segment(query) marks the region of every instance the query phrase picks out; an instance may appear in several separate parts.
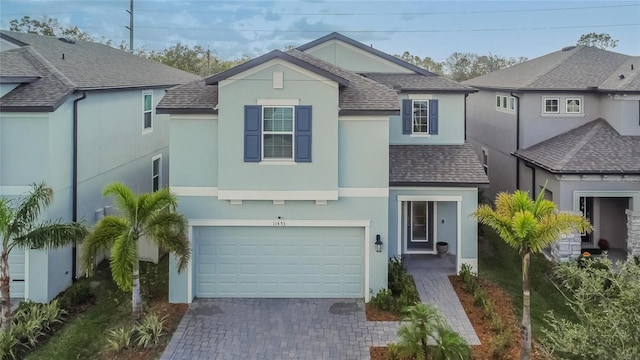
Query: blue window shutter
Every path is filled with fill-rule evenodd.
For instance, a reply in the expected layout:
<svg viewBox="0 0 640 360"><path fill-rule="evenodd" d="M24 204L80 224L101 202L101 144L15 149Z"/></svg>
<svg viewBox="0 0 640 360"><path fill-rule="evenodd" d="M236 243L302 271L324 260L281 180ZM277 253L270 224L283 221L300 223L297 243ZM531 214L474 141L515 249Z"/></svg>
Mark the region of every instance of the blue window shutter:
<svg viewBox="0 0 640 360"><path fill-rule="evenodd" d="M312 138L312 106L295 106L295 162L311 162Z"/></svg>
<svg viewBox="0 0 640 360"><path fill-rule="evenodd" d="M433 100L429 100L429 134L432 134L437 135L438 133L438 100L436 99L431 99Z"/></svg>
<svg viewBox="0 0 640 360"><path fill-rule="evenodd" d="M413 118L412 99L402 99L402 116L403 130L403 134L412 134L412 124Z"/></svg>
<svg viewBox="0 0 640 360"><path fill-rule="evenodd" d="M249 105L245 105L244 122L244 162L259 162L261 159L261 106Z"/></svg>

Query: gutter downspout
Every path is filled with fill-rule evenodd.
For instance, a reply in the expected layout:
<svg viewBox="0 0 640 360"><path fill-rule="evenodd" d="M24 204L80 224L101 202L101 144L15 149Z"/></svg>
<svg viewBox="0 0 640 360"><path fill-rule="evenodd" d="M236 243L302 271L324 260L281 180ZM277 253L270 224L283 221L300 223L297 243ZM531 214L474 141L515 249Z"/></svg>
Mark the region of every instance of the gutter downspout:
<svg viewBox="0 0 640 360"><path fill-rule="evenodd" d="M467 99L469 95L468 93L465 93L464 100L464 139L465 143L467 139Z"/></svg>
<svg viewBox="0 0 640 360"><path fill-rule="evenodd" d="M511 91L510 95L517 99L516 118L516 151L520 150L520 98ZM520 189L520 159L516 156L516 189Z"/></svg>
<svg viewBox="0 0 640 360"><path fill-rule="evenodd" d="M87 98L86 92L83 92L81 97L78 98L73 101L73 146L72 155L73 159L72 168L72 221L77 222L78 192L78 103ZM72 248L72 280L75 284L77 280L77 246L75 241Z"/></svg>
<svg viewBox="0 0 640 360"><path fill-rule="evenodd" d="M531 188L532 191L531 194L532 199L536 200L536 170L534 166L525 161L524 164L527 168L531 169L532 173L531 178L532 183Z"/></svg>

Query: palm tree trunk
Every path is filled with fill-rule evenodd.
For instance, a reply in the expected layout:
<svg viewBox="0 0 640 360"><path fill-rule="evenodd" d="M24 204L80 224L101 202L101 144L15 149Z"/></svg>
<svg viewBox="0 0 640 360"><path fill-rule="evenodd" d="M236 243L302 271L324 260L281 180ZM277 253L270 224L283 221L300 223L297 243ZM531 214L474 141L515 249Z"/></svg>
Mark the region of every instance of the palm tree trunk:
<svg viewBox="0 0 640 360"><path fill-rule="evenodd" d="M10 278L9 273L8 258L9 254L8 251L3 251L0 257L0 292L2 293L1 300L1 315L0 319L1 327L4 330L8 329L10 324L11 318L10 290Z"/></svg>
<svg viewBox="0 0 640 360"><path fill-rule="evenodd" d="M530 258L530 251L524 252L522 257L523 303L522 326L522 337L521 360L529 360L531 357L531 329L530 306L530 287L529 280Z"/></svg>
<svg viewBox="0 0 640 360"><path fill-rule="evenodd" d="M133 277L132 300L132 317L136 320L140 318L142 310L141 299L140 285L139 262L137 259L134 264L133 273Z"/></svg>

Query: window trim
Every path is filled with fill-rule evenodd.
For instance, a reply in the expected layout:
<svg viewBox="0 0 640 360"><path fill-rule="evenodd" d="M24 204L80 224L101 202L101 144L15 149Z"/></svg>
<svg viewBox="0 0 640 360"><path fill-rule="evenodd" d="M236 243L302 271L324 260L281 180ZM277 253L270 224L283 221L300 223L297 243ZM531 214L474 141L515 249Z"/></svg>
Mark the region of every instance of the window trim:
<svg viewBox="0 0 640 360"><path fill-rule="evenodd" d="M516 106L516 101L515 97L509 95L505 95L501 93L496 93L496 110L501 112L514 113L516 110L517 104Z"/></svg>
<svg viewBox="0 0 640 360"><path fill-rule="evenodd" d="M542 100L542 108L543 114L560 114L560 97L543 97ZM553 100L557 101L557 109L554 113L554 111L547 111L546 108L547 108L546 103L549 100Z"/></svg>
<svg viewBox="0 0 640 360"><path fill-rule="evenodd" d="M411 99L412 121L412 131L410 136L415 137L430 137L430 108L429 99ZM415 119L414 104L417 102L422 102L426 103L426 127L425 131L415 132Z"/></svg>
<svg viewBox="0 0 640 360"><path fill-rule="evenodd" d="M483 147L481 149L481 154L480 152L481 157L480 160L486 175L490 175L488 174L489 170L488 162L489 156L489 152L487 148Z"/></svg>
<svg viewBox="0 0 640 360"><path fill-rule="evenodd" d="M154 115L153 90L144 90L142 93L142 133L147 134L153 132L154 119ZM147 110L145 108L145 100L146 96L150 96L151 100L151 109ZM145 127L145 114L150 112L150 127Z"/></svg>
<svg viewBox="0 0 640 360"><path fill-rule="evenodd" d="M260 163L264 162L267 163L295 163L295 131L296 109L296 105L273 105L261 105L261 143L261 158ZM281 135L285 135L290 134L292 146L291 150L291 158L265 158L264 154L265 144L264 138L265 134L265 125L264 127L265 116L264 116L266 108L288 108L292 109L292 124L291 131L269 131L268 134Z"/></svg>
<svg viewBox="0 0 640 360"><path fill-rule="evenodd" d="M584 103L583 97L578 96L574 96L572 97L565 97L565 102L564 100L565 106L565 113L568 115L579 115L584 113L583 109ZM571 101L572 100L578 100L579 102L579 111L577 112L570 112L569 109L569 101Z"/></svg>
<svg viewBox="0 0 640 360"><path fill-rule="evenodd" d="M155 192L161 189L162 187L162 154L159 154L152 157L151 166L151 192ZM154 165L157 160L158 162L158 175L154 174ZM158 189L154 189L154 180L157 175L158 181Z"/></svg>

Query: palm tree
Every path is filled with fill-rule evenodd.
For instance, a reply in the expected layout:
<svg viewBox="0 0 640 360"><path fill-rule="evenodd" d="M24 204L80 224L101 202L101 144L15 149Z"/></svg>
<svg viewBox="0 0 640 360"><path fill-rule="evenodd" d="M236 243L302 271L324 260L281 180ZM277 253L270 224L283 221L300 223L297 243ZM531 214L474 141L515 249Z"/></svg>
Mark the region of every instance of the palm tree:
<svg viewBox="0 0 640 360"><path fill-rule="evenodd" d="M53 200L53 190L43 183L33 185L32 190L23 196L12 199L0 198L0 236L2 240L2 251L0 255L0 292L2 293L1 316L0 320L2 329L7 329L11 321L10 290L10 277L8 260L10 252L15 248L54 248L63 247L80 240L86 236L87 232L84 224L73 222L47 221L35 223L42 210L48 206Z"/></svg>
<svg viewBox="0 0 640 360"><path fill-rule="evenodd" d="M140 317L141 311L138 247L138 240L144 237L152 241L161 249L175 254L178 261L178 272L183 271L187 267L190 257L190 249L187 237L187 221L182 215L176 212L177 200L166 188L153 193L144 193L136 196L127 186L120 183L113 183L106 186L103 192L103 196L112 196L121 216L107 216L98 221L92 233L87 237L83 246L83 259L87 270L91 270L95 264L95 259L97 254L110 248L110 266L113 279L120 289L124 291L132 291L132 316L136 319Z"/></svg>
<svg viewBox="0 0 640 360"><path fill-rule="evenodd" d="M480 223L491 228L510 246L518 250L522 260L523 302L522 321L522 337L521 359L530 359L531 347L530 291L529 279L530 253L538 253L557 240L560 235L577 229L581 232L590 231L591 227L587 219L580 215L566 212L558 212L556 206L553 202L543 198L544 188L534 202L527 193L519 190L512 194L501 193L496 196L495 211L489 205L480 205L474 214Z"/></svg>

